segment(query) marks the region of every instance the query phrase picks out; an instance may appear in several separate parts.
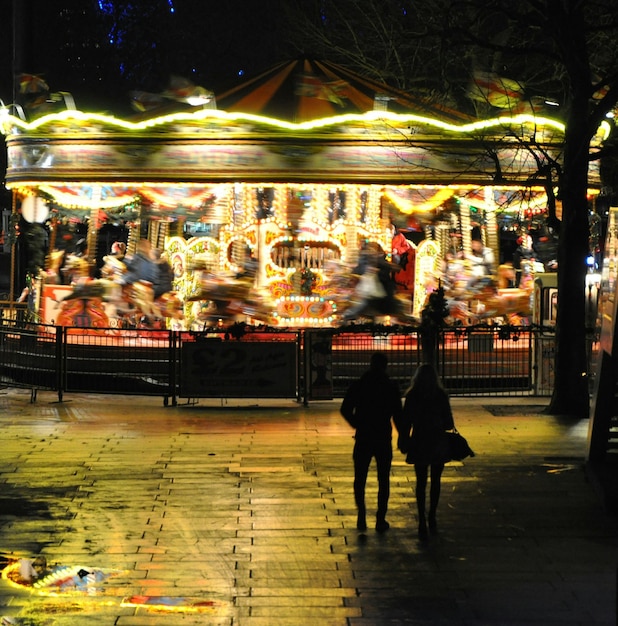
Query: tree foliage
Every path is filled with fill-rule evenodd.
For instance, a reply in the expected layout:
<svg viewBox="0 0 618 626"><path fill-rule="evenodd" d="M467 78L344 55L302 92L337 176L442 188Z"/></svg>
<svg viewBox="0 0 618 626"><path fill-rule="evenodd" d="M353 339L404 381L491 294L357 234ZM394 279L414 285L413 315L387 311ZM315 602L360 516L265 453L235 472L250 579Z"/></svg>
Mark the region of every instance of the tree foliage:
<svg viewBox="0 0 618 626"><path fill-rule="evenodd" d="M394 0L287 0L286 5L287 18L291 26L291 41L301 56L324 58L353 68L362 75L405 90L430 94L434 89L444 95L444 77L425 71L429 67L442 69L453 65L451 56L443 62L436 62L436 56L447 52L430 33L425 20L418 20L417 3Z"/></svg>
<svg viewBox="0 0 618 626"><path fill-rule="evenodd" d="M417 0L410 2L391 0L317 0L292 3L294 13L305 15L295 24L305 24L297 33L300 46L331 58L333 53L353 67L410 90L421 84L436 98L482 117L499 112L494 101L473 96L479 74L492 81L503 81L513 93L513 101L506 106L557 117L565 123L564 152L560 163L540 163L539 171L549 192L555 191L563 206L560 226L558 284L559 303L556 334L555 387L550 407L551 413L587 415L589 402L585 324L585 260L588 253L588 174L590 161L604 157L611 160L614 147L612 138L600 149L590 147L600 124L615 110L618 99L618 13L613 0ZM605 173L617 170L613 166L603 168Z"/></svg>

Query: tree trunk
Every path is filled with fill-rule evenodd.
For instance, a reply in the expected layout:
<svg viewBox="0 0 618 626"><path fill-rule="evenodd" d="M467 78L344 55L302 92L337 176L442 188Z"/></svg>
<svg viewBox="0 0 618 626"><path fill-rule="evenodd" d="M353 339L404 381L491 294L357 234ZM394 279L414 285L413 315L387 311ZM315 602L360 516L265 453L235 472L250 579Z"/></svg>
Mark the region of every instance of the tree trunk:
<svg viewBox="0 0 618 626"><path fill-rule="evenodd" d="M561 191L563 209L558 251L558 291L559 297L556 324L555 380L553 393L548 412L554 414L575 416L580 418L589 416L589 395L585 316L585 281L589 231L588 220L588 156L591 137L586 122L588 118L587 99L583 97L574 99L566 126L564 164Z"/></svg>

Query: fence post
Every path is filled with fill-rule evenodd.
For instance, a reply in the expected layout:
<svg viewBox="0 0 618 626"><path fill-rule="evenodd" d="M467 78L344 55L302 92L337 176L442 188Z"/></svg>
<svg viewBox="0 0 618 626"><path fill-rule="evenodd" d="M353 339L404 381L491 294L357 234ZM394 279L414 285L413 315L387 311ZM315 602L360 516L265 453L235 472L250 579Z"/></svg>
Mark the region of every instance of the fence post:
<svg viewBox="0 0 618 626"><path fill-rule="evenodd" d="M178 331L169 331L168 338L168 396L164 398L164 406L167 406L171 395L172 402L172 406L176 406L178 393L176 377L177 367L177 357L179 353L178 347L181 341L181 333Z"/></svg>
<svg viewBox="0 0 618 626"><path fill-rule="evenodd" d="M55 341L56 355L56 383L59 403L63 401L64 384L66 369L66 357L67 353L66 346L66 341L67 335L65 327L61 326L56 326L56 337Z"/></svg>
<svg viewBox="0 0 618 626"><path fill-rule="evenodd" d="M307 331L305 330L299 332L299 357L303 366L302 377L301 374L301 367L299 367L299 376L301 376L302 381L302 385L299 385L299 390L301 393L304 406L308 406L308 392L309 386L308 381L310 374L311 376L310 367L311 356L309 353L307 337Z"/></svg>

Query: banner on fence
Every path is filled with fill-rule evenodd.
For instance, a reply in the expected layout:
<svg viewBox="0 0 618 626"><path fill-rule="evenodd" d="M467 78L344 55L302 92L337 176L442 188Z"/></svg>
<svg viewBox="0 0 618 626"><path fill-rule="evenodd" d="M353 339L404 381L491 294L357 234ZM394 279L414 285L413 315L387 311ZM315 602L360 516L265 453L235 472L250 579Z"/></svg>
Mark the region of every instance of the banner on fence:
<svg viewBox="0 0 618 626"><path fill-rule="evenodd" d="M296 396L296 344L292 342L224 342L216 339L183 344L181 352L180 397L206 398L213 397L256 398L287 398Z"/></svg>

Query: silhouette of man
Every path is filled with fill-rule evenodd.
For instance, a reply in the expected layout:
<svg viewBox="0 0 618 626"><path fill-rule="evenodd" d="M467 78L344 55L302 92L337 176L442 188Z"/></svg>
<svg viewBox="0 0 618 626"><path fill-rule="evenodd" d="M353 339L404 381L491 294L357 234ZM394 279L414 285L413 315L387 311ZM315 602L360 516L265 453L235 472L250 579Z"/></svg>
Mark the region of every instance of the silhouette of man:
<svg viewBox="0 0 618 626"><path fill-rule="evenodd" d="M368 471L373 457L376 461L378 484L378 497L376 519L376 531L385 532L389 527L386 517L390 492L390 473L392 458L392 419L397 427L400 420L402 411L401 395L398 386L387 375L387 356L383 353L379 352L372 355L369 370L350 386L343 400L340 410L341 414L356 431L353 455L355 476L354 481L354 494L358 512L357 525L358 530L366 530L365 490Z"/></svg>

